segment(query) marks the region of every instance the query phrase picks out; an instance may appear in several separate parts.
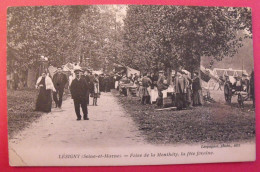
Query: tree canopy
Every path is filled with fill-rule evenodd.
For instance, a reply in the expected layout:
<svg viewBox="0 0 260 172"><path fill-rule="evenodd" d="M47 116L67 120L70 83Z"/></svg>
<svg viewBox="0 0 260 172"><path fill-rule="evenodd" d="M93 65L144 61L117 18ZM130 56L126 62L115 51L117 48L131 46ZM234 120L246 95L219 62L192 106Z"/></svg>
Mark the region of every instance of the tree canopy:
<svg viewBox="0 0 260 172"><path fill-rule="evenodd" d="M128 7L126 18L124 21L124 37L123 41L124 51L124 55L122 61L131 66L143 70L154 70L160 68L175 68L184 67L192 72L199 66L201 57L204 56L210 56L219 61L228 56L234 56L241 45L245 36L250 37L252 33L251 20L251 10L247 8L235 8L213 7L198 7L176 6L140 6L132 5ZM240 30L243 30L244 36L240 36L236 33Z"/></svg>
<svg viewBox="0 0 260 172"><path fill-rule="evenodd" d="M125 11L122 6L112 6L92 5L90 6L49 6L27 7L12 7L8 8L8 41L7 46L8 70L15 68L25 70L36 65L41 56L48 57L51 64L55 66L59 66L68 62L83 62L87 57L88 61L88 65L94 69L100 69L106 67L108 63L118 62L143 71L152 71L160 69L183 67L192 71L196 69L200 63L201 57L208 56L220 62L224 57L233 57L243 44L243 38L251 39L252 32L251 17L251 10L248 8L214 7L161 6L157 5L129 5L126 10L126 15L124 21L118 21L124 17L119 16L120 12Z"/></svg>
<svg viewBox="0 0 260 172"><path fill-rule="evenodd" d="M116 31L114 28L115 23L113 13L104 6L99 6L49 6L27 7L12 7L8 8L8 42L7 47L8 69L16 68L19 69L27 69L37 64L41 56L48 57L51 64L55 66L60 66L68 62L75 62L82 61L82 58L86 57L90 59L89 63L91 67L99 69L103 67L105 59L113 57L115 53L114 50L115 39L113 38Z"/></svg>

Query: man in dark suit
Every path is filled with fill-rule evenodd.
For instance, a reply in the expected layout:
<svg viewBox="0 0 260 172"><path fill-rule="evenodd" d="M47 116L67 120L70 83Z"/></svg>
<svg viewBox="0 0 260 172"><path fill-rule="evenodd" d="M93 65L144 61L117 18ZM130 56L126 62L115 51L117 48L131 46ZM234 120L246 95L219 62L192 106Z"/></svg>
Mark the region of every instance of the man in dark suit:
<svg viewBox="0 0 260 172"><path fill-rule="evenodd" d="M86 81L82 76L82 71L79 69L78 69L74 71L76 75L76 78L72 81L70 89L72 98L74 102L75 111L77 116L77 120L81 120L80 110L80 106L81 106L83 113L83 119L85 120L89 120L88 116L87 101L87 96L86 96L88 93L88 85Z"/></svg>
<svg viewBox="0 0 260 172"><path fill-rule="evenodd" d="M53 83L56 90L57 91L53 93L53 98L55 102L56 106L56 107L61 108L62 104L62 99L64 91L65 86L68 81L67 76L63 73L62 72L62 68L60 67L58 67L56 72L53 77ZM57 96L58 93L58 98Z"/></svg>

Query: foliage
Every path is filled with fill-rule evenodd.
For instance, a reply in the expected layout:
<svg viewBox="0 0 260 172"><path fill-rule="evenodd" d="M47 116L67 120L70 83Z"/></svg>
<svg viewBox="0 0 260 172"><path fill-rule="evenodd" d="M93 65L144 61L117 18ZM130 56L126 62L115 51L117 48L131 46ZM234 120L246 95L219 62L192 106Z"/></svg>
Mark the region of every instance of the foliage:
<svg viewBox="0 0 260 172"><path fill-rule="evenodd" d="M243 37L239 37L237 33L238 30L247 30L247 33L250 35L252 31L251 24L251 13L250 9L244 8L203 7L171 6L139 6L131 5L128 9L125 21L123 45L125 54L122 61L126 64L141 70L154 70L160 68L175 68L184 67L192 71L198 67L202 56L213 56L215 60L221 61L226 56L232 56L236 53L238 48L242 46Z"/></svg>
<svg viewBox="0 0 260 172"><path fill-rule="evenodd" d="M64 49L69 41L69 34L68 21L61 15L66 11L62 6L60 10L58 7L48 7L49 11L46 7L12 7L8 9L8 62L13 61L17 64L11 66L18 68L27 68L32 66L38 61L39 57L43 55L49 57L51 61L55 61L57 62L62 61L63 56L65 52Z"/></svg>
<svg viewBox="0 0 260 172"><path fill-rule="evenodd" d="M114 24L113 16L110 11L101 6L40 6L36 7L12 7L8 8L8 70L12 70L13 68L26 69L36 65L41 56L48 57L51 64L55 66L59 66L64 64L67 62L75 62L82 61L82 58L90 58L90 63L91 67L101 68L106 57L114 56L114 52L111 50L115 40L110 38L114 35L112 28Z"/></svg>
<svg viewBox="0 0 260 172"><path fill-rule="evenodd" d="M8 41L7 45L8 71L15 69L21 69L26 70L31 67L37 65L41 55L49 58L50 63L55 66L59 66L69 62L81 62L96 70L110 66L115 62L118 62L145 71L150 71L157 70L161 68L177 68L181 66L193 71L199 63L202 56L211 56L216 60L220 61L227 56L233 56L242 45L244 37L251 37L252 32L251 19L251 10L247 8L198 7L172 6L142 6L130 5L127 9L126 17L124 21L120 21L120 12L124 11L125 6L115 5L110 6L97 5L93 6L48 6L26 7L12 7L8 8ZM243 35L236 33L240 30L244 30Z"/></svg>

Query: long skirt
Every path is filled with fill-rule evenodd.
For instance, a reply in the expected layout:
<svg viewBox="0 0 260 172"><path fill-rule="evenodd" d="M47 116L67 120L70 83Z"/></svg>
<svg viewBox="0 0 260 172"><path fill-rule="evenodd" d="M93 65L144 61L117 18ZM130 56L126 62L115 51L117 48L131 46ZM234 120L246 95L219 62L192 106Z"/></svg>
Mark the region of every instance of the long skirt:
<svg viewBox="0 0 260 172"><path fill-rule="evenodd" d="M156 87L153 88L155 89L151 89L151 100L150 98L151 103L151 105L154 101L155 103L158 97L158 91Z"/></svg>
<svg viewBox="0 0 260 172"><path fill-rule="evenodd" d="M191 94L191 89L189 88L188 87L186 96L186 100L188 107L190 105L192 101L191 98L192 97Z"/></svg>
<svg viewBox="0 0 260 172"><path fill-rule="evenodd" d="M193 106L197 106L202 104L200 94L200 90L194 90L193 93Z"/></svg>
<svg viewBox="0 0 260 172"><path fill-rule="evenodd" d="M140 98L141 98L140 91L140 87L141 86L137 85L137 92L136 96Z"/></svg>
<svg viewBox="0 0 260 172"><path fill-rule="evenodd" d="M156 103L158 107L162 107L163 105L163 95L162 90L158 90L158 92L157 103Z"/></svg>
<svg viewBox="0 0 260 172"><path fill-rule="evenodd" d="M115 81L115 89L117 89L119 84L119 81Z"/></svg>
<svg viewBox="0 0 260 172"><path fill-rule="evenodd" d="M186 93L177 93L176 96L176 102L177 110L182 110L180 109L186 108Z"/></svg>
<svg viewBox="0 0 260 172"><path fill-rule="evenodd" d="M35 111L36 109L36 111L47 112L51 112L52 101L51 94L51 90L47 90L44 88L40 88L39 94L37 98L36 105Z"/></svg>
<svg viewBox="0 0 260 172"><path fill-rule="evenodd" d="M100 88L98 83L94 83L94 89L93 98L100 98Z"/></svg>

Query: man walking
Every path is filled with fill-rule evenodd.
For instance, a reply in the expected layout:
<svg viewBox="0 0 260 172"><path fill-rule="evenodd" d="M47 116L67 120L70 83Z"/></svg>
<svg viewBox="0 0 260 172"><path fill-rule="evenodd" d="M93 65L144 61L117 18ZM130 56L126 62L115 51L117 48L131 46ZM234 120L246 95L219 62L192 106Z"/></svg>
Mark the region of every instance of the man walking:
<svg viewBox="0 0 260 172"><path fill-rule="evenodd" d="M88 116L87 101L87 96L86 96L88 93L88 85L86 81L82 76L82 71L79 69L78 69L74 71L76 75L76 78L72 81L70 89L72 98L74 102L74 106L77 118L77 120L81 120L80 110L80 106L81 106L83 113L83 119L85 120L89 120Z"/></svg>
<svg viewBox="0 0 260 172"><path fill-rule="evenodd" d="M57 67L57 72L54 74L53 79L54 86L56 90L57 91L53 93L53 98L55 102L56 106L56 107L61 108L62 104L62 99L64 91L65 86L68 80L66 75L63 72L62 74L62 69L60 66L58 69ZM57 96L58 94L58 98Z"/></svg>

